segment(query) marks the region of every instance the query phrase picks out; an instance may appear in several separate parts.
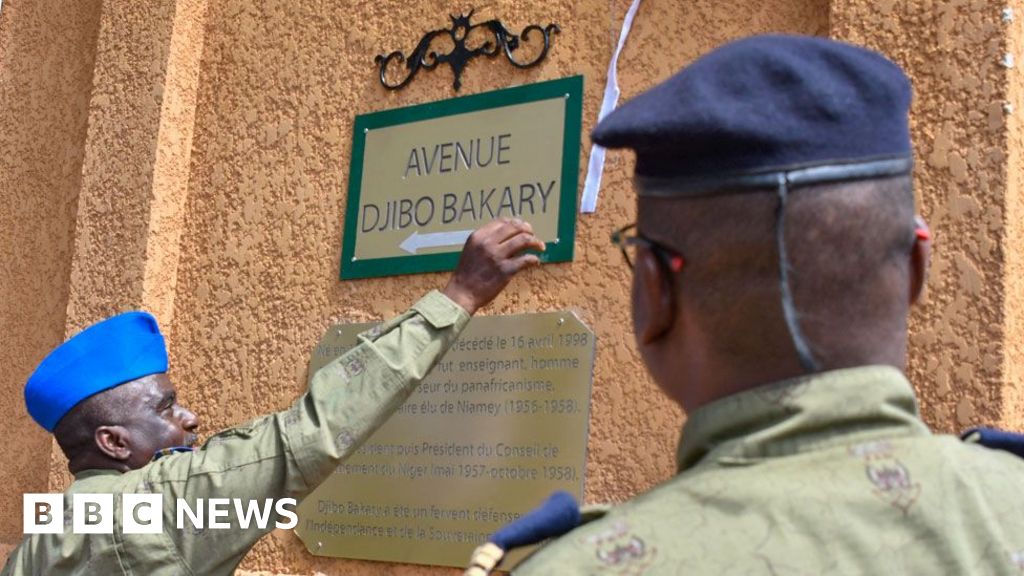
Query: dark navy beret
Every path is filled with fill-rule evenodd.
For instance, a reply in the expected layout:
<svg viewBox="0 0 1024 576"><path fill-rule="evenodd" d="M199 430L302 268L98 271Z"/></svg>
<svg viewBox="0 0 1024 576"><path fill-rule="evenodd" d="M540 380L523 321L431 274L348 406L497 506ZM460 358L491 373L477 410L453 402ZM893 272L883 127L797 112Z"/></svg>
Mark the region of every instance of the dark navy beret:
<svg viewBox="0 0 1024 576"><path fill-rule="evenodd" d="M86 328L52 351L40 364L28 380L24 392L28 413L45 429L52 432L62 417L79 403L92 395L142 377L167 371L168 360L165 342L154 317L148 313L135 311L120 314Z"/></svg>
<svg viewBox="0 0 1024 576"><path fill-rule="evenodd" d="M633 148L637 153L637 176L698 179L726 174L751 174L908 157L912 155L908 123L911 89L908 79L899 67L876 52L848 44L816 37L769 35L734 41L698 59L671 78L626 103L603 119L592 133L593 142L609 148Z"/></svg>

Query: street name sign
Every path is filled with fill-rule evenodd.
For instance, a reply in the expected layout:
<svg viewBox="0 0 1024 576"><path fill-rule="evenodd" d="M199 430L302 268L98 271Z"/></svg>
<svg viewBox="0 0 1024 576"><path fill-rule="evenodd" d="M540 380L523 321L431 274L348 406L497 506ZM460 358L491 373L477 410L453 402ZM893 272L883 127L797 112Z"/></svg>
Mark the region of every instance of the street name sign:
<svg viewBox="0 0 1024 576"><path fill-rule="evenodd" d="M548 245L542 262L570 261L573 255L582 109L583 76L578 76L357 116L355 122L342 250L341 279L352 279L454 269L466 238L478 227L498 217L518 217L531 223L538 237Z"/></svg>

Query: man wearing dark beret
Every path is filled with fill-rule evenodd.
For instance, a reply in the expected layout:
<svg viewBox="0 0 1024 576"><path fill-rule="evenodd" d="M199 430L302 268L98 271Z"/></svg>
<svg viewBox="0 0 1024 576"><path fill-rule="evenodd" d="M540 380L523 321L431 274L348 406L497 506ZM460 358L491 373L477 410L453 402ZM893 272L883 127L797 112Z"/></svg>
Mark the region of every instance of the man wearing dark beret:
<svg viewBox="0 0 1024 576"><path fill-rule="evenodd" d="M1024 567L1024 462L1011 454L931 433L919 416L914 391L905 376L908 312L924 288L930 248L929 231L915 214L908 116L912 90L902 70L879 54L854 46L819 38L764 35L722 46L606 117L592 133L597 145L635 150L638 221L615 236L633 269L634 332L643 359L658 386L688 414L678 451L678 474L663 484L549 543L515 569L514 574L651 574L752 575L891 574L938 575L1020 574Z"/></svg>
<svg viewBox="0 0 1024 576"><path fill-rule="evenodd" d="M259 527L255 521L242 527L232 512L230 529L177 529L175 500L184 499L193 511L215 498L254 500L303 497L317 486L403 403L465 327L473 313L496 297L518 271L538 263L538 256L523 251L545 249L528 223L504 218L487 224L471 235L445 290L428 293L407 312L360 337L362 343L312 376L309 390L288 409L219 433L193 452L198 418L177 402L174 388L167 376L167 352L154 317L141 311L119 315L84 330L48 355L27 382L25 393L28 410L35 420L54 435L66 455L75 480L64 496L68 521L74 494L114 494L113 534L76 534L66 525L62 533L29 535L10 557L1 575L229 575L259 538L274 528L274 521ZM163 495L163 532L133 535L122 526L122 494L154 493Z"/></svg>

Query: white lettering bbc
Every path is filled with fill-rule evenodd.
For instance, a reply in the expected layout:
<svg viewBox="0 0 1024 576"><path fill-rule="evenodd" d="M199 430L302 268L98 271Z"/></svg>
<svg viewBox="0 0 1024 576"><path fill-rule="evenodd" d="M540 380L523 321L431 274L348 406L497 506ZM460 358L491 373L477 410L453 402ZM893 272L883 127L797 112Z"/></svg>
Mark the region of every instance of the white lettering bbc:
<svg viewBox="0 0 1024 576"><path fill-rule="evenodd" d="M275 513L278 519L273 523L276 529L293 529L297 525L296 500L291 498L256 500L213 498L206 500L199 498L192 506L184 499L176 499L176 528L180 530L187 526L196 529L230 529L236 526L247 530L253 525L259 529L266 529ZM72 532L78 534L113 534L115 514L120 513L123 532L127 534L159 533L163 531L163 494L122 494L120 512L116 509L113 494L73 494L70 513ZM23 530L25 534L60 534L66 529L64 494L23 494Z"/></svg>

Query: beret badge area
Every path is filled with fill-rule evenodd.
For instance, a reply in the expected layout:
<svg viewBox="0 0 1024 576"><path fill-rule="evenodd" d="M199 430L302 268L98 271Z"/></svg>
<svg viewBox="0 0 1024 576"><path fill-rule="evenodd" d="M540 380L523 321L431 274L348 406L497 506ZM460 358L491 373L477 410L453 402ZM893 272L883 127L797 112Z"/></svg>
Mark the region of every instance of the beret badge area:
<svg viewBox="0 0 1024 576"><path fill-rule="evenodd" d="M168 360L165 342L155 318L147 312L133 311L120 314L86 328L52 351L41 363L27 381L24 393L27 410L34 420L51 433L63 417L83 400L103 391L142 377L167 371Z"/></svg>

